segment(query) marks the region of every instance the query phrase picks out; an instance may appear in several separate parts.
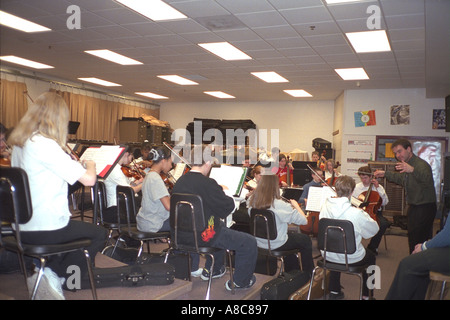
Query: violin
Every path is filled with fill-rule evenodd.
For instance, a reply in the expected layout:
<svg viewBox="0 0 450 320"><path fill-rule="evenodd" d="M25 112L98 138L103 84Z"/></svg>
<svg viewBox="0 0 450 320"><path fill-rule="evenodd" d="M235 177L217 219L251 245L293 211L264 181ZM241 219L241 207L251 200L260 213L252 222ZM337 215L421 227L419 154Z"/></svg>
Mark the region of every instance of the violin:
<svg viewBox="0 0 450 320"><path fill-rule="evenodd" d="M121 168L122 171L126 177L131 178L135 178L133 179L138 180L144 177L136 170L131 168L131 167L124 165L122 165Z"/></svg>
<svg viewBox="0 0 450 320"><path fill-rule="evenodd" d="M11 167L11 160L9 158L5 157L0 157L0 167Z"/></svg>
<svg viewBox="0 0 450 320"><path fill-rule="evenodd" d="M167 173L161 172L160 175L164 183L170 192L173 188L175 183L173 176L169 173Z"/></svg>
<svg viewBox="0 0 450 320"><path fill-rule="evenodd" d="M165 142L163 142L163 145L167 147L174 155L186 165L186 167L183 173L183 175L190 171L192 167L191 166L189 162L184 158L176 152L175 151L170 145Z"/></svg>

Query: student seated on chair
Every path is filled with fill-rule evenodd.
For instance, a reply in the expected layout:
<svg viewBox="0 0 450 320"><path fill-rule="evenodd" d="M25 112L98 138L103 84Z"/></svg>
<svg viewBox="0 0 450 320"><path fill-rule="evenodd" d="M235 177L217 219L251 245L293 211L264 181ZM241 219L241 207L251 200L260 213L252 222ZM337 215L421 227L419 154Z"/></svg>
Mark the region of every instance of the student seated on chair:
<svg viewBox="0 0 450 320"><path fill-rule="evenodd" d="M312 243L310 237L302 233L292 232L288 232L288 224L304 225L307 224L307 218L297 202L291 199L289 203L282 201L279 192L279 183L278 176L273 174L266 174L261 176L258 186L248 200L249 214L252 208L257 209L267 209L273 211L275 215L277 230L277 238L270 241L271 249L276 250L285 250L300 249L303 271L311 275L314 265L312 255ZM290 255L285 258L285 271L300 270L299 261L295 255ZM256 238L258 247L268 249L267 239Z"/></svg>
<svg viewBox="0 0 450 320"><path fill-rule="evenodd" d="M122 171L122 166L129 168L129 166L133 159L133 155L129 147L126 145L126 151L110 173L103 183L105 183L107 203L107 208L103 214L103 219L107 222L117 222L118 219L117 214L117 196L116 189L117 185L124 186L131 186L136 194L140 193L142 187L143 177L138 175L129 177ZM120 223L126 223L126 218L125 209L120 211L124 214L120 218ZM141 204L141 197L139 194L135 199L137 210ZM134 222L135 217L131 216Z"/></svg>
<svg viewBox="0 0 450 320"><path fill-rule="evenodd" d="M353 207L350 202L350 199L356 184L354 178L343 175L337 179L335 185L337 197L328 198L323 205L319 215L319 219L326 218L348 220L352 222L355 230L356 252L352 254L348 255L348 263L355 266L368 264L375 265L375 255L370 250L366 250L361 242L363 238L368 239L372 237L378 232L379 228L378 224L366 212L359 208ZM329 285L330 293L330 299L336 299L343 298L343 294L340 284L340 273L334 271L330 273ZM345 264L345 258L343 254L327 253L327 261L338 263ZM367 280L367 275L364 271L363 278L363 298L367 298L369 293L366 282Z"/></svg>
<svg viewBox="0 0 450 320"><path fill-rule="evenodd" d="M447 218L444 228L435 235L432 239L416 245L412 254L406 257L401 260L390 288L385 299L388 300L422 300L425 298L428 286L430 282L429 273L431 271L447 274L450 274L450 219Z"/></svg>
<svg viewBox="0 0 450 320"><path fill-rule="evenodd" d="M69 110L63 98L55 93L47 92L38 97L25 114L8 139L9 145L13 146L12 159L12 166L22 168L26 171L29 183L33 213L30 221L20 226L22 242L32 244L59 244L83 238L88 238L93 242L87 249L93 261L97 252L102 250L105 244L107 233L106 229L94 224L70 219L71 214L69 210L68 196L68 184L73 184L78 181L87 186L93 186L96 181L96 169L95 162L91 161L75 162L66 151L66 147L69 117ZM36 298L64 299L62 284L73 272L67 273L68 266L76 265L80 268L82 277L88 273L85 257L82 252L78 251L50 257L44 271L44 276L47 280L42 281L37 292ZM36 279L35 273L27 283L33 285Z"/></svg>
<svg viewBox="0 0 450 320"><path fill-rule="evenodd" d="M353 192L353 197L358 199L363 193L368 191L369 187L372 182L372 192L376 193L375 199L379 198L381 201L381 205L378 211L375 212L377 221L379 226L379 231L370 241L366 249L373 251L377 256L378 252L378 247L385 232L391 223L383 216L381 206L385 206L389 203L389 199L387 195L383 186L379 184L378 180L373 178L371 170L369 166L363 166L358 169L358 174L360 178L361 182L357 183Z"/></svg>
<svg viewBox="0 0 450 320"><path fill-rule="evenodd" d="M243 288L249 288L255 283L256 279L253 273L255 268L257 256L257 248L255 238L250 234L230 229L225 224L223 220L235 210L235 203L234 199L226 194L221 186L214 180L207 177L212 165L211 161L212 157L206 158L202 146L197 146L193 148L193 162L191 170L178 179L173 189L173 194L178 193L196 194L202 198L205 219L208 225L205 230L197 230L199 242L199 246L209 246L224 249L214 254L215 263L214 270L210 270L211 262L209 256L206 260L205 266L201 279L208 280L211 271L213 278L222 277L225 273L224 254L226 249L234 251L235 260L234 281L236 289ZM227 281L225 285L227 290L232 290L232 285Z"/></svg>

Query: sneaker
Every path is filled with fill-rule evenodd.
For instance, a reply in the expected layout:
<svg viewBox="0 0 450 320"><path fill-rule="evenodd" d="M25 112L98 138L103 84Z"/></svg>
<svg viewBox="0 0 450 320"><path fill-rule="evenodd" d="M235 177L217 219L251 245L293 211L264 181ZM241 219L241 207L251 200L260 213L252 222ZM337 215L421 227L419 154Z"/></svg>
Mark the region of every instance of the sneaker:
<svg viewBox="0 0 450 320"><path fill-rule="evenodd" d="M337 293L335 292L330 292L328 298L330 300L340 300L344 299L344 293L341 291Z"/></svg>
<svg viewBox="0 0 450 320"><path fill-rule="evenodd" d="M191 272L191 276L196 278L201 276L203 271L203 270L204 269L200 268L195 271Z"/></svg>
<svg viewBox="0 0 450 320"><path fill-rule="evenodd" d="M237 289L246 289L250 288L256 283L256 279L255 275L252 275L252 279L251 277L249 284L245 286L240 286L235 283L234 284L234 288ZM229 279L225 284L225 286L228 291L232 291L232 287Z"/></svg>
<svg viewBox="0 0 450 320"><path fill-rule="evenodd" d="M66 300L62 292L61 280L55 274L51 276L49 271L46 272L46 269L49 269L53 274L54 272L50 269L45 267L44 273L39 284L36 294L35 299L38 300ZM35 284L37 279L38 273L34 273L33 275L27 278L27 282L30 295L31 296ZM47 275L47 273L52 279L50 280ZM54 279L55 276L58 280Z"/></svg>
<svg viewBox="0 0 450 320"><path fill-rule="evenodd" d="M62 287L65 281L65 278L59 277L54 271L47 267L45 268L44 269L44 276L47 278L48 282L54 291L56 291L63 299L64 297Z"/></svg>
<svg viewBox="0 0 450 320"><path fill-rule="evenodd" d="M212 277L213 279L222 277L226 272L226 270L225 266L222 266L219 271L214 272L212 275ZM203 280L209 280L209 270L205 268L204 267L202 271L201 278Z"/></svg>

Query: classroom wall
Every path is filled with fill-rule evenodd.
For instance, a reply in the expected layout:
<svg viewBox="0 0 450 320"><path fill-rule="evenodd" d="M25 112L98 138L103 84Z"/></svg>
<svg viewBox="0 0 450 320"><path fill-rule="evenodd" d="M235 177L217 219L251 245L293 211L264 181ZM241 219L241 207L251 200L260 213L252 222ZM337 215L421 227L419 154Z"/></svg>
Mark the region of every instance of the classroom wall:
<svg viewBox="0 0 450 320"><path fill-rule="evenodd" d="M160 113L161 120L168 121L173 129L186 128L187 124L195 118L220 119L251 119L256 125L257 129L266 129L269 136L272 130L279 129L279 146L282 152L289 152L295 149L307 151L310 157L312 151L314 151L312 144L312 140L319 137L332 142L334 111L334 101L299 101L297 102L229 102L201 103L173 103L167 102L161 104Z"/></svg>

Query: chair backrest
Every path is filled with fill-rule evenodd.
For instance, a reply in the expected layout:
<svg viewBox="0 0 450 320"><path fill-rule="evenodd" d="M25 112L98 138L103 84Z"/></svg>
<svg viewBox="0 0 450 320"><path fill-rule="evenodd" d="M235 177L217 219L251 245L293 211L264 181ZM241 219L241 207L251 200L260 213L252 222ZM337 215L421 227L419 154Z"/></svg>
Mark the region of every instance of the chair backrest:
<svg viewBox="0 0 450 320"><path fill-rule="evenodd" d="M172 239L173 237L173 244L175 248L185 248L189 249L194 248L198 251L198 233L204 231L206 228L206 223L203 208L203 204L202 199L199 195L191 194L173 193L170 198L170 225L173 232Z"/></svg>
<svg viewBox="0 0 450 320"><path fill-rule="evenodd" d="M136 214L137 214L136 210L136 206L134 198L135 193L132 187L128 186L123 186L117 185L116 187L117 207L118 223L120 226L121 206L121 201L124 201L127 219L127 223L129 228L131 227L131 217L135 218Z"/></svg>
<svg viewBox="0 0 450 320"><path fill-rule="evenodd" d="M327 252L330 252L342 254L353 254L356 250L356 243L355 238L354 227L352 221L347 220L323 218L319 220L318 242L318 246L319 250L323 250Z"/></svg>
<svg viewBox="0 0 450 320"><path fill-rule="evenodd" d="M21 248L20 231L19 224L25 224L32 218L32 204L27 173L23 169L16 167L8 167L6 168L1 168L0 181L0 238L6 228L8 232L14 232L19 247ZM10 225L15 225L14 229L10 229Z"/></svg>
<svg viewBox="0 0 450 320"><path fill-rule="evenodd" d="M252 208L250 211L250 231L253 236L264 239L267 239L268 249L271 250L270 241L277 239L277 229L275 215L273 211L266 209L256 209Z"/></svg>

